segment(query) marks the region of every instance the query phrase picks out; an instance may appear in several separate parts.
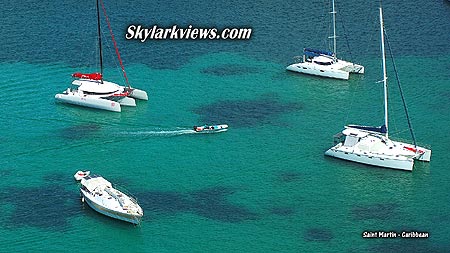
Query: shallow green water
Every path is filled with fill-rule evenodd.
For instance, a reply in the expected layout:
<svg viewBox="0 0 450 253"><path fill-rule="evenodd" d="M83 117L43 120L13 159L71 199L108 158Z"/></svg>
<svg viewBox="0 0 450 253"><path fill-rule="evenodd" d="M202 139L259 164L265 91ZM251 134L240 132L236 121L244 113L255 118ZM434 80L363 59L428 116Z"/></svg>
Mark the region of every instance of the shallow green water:
<svg viewBox="0 0 450 253"><path fill-rule="evenodd" d="M90 245L88 251L141 252L315 252L334 251L446 251L449 247L447 240L450 211L448 201L449 182L445 155L450 139L448 134L450 97L448 56L425 56L415 53L400 55L396 60L418 142L429 146L433 149L432 161L428 163L417 162L412 173L376 168L324 157L323 152L332 145L332 136L350 123L379 125L383 120L379 56L369 54L359 56L366 69L365 76L352 76L349 81L338 81L293 74L285 71L286 64L273 52L274 61L267 57L254 57L258 50L246 53L238 46L230 51L231 43L223 43L224 52L183 56L183 60L170 56L177 67L157 68L133 58L135 51L151 45L130 45L132 62L126 66L131 83L149 93L149 101L138 101L136 108L124 108L121 114L56 104L53 96L66 88L71 81L70 73L90 69L84 66L76 67L69 61L4 59L1 63L0 87L4 94L0 114L2 123L0 172L1 206L4 211L0 221L0 245L4 252L65 251ZM88 169L126 188L136 196L144 209L145 216L141 225L136 227L99 215L80 202L77 185L72 176L78 169ZM391 136L400 139L409 138L398 92L394 85L394 76L390 74L391 94ZM363 231L427 231L431 237L423 240L389 239L362 239ZM229 131L218 134L191 134L185 130L208 121L230 124ZM115 68L107 67L105 74L109 80L121 80ZM257 36L251 43L262 47ZM265 21L281 22L274 16Z"/></svg>

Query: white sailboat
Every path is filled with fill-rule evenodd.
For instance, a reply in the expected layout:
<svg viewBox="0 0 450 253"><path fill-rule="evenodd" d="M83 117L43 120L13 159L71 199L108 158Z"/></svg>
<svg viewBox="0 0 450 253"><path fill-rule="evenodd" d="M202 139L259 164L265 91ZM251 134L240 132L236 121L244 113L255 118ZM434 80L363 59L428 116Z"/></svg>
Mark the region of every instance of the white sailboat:
<svg viewBox="0 0 450 253"><path fill-rule="evenodd" d="M290 71L319 76L331 78L349 80L349 73L355 73L364 74L364 66L345 61L337 58L336 53L336 14L334 0L332 2L332 6L333 36L328 37L333 39L333 52L308 48L304 48L304 53L302 58L302 62L295 63L288 66L286 69Z"/></svg>
<svg viewBox="0 0 450 253"><path fill-rule="evenodd" d="M431 150L426 148L417 146L415 140L411 127L410 130L415 144L409 144L391 140L388 134L388 107L386 65L384 43L384 29L382 13L382 8L380 8L381 44L383 72L384 94L384 111L385 122L383 126L379 127L374 127L355 125L348 125L342 132L335 135L335 145L324 153L326 155L346 160L376 166L409 171L413 171L414 160L426 161L429 162L431 157Z"/></svg>
<svg viewBox="0 0 450 253"><path fill-rule="evenodd" d="M103 65L102 46L100 26L100 21L99 0L96 1L97 17L98 41L99 49L100 73L89 73L91 74L75 73L72 76L77 79L72 82L73 87L69 88L65 91L55 95L55 99L60 102L99 109L120 112L121 110L121 106L136 106L135 99L148 100L147 92L131 87L130 85L119 53L102 0L100 0L105 18L109 28L116 52L127 86L121 86L115 83L106 81L103 80Z"/></svg>

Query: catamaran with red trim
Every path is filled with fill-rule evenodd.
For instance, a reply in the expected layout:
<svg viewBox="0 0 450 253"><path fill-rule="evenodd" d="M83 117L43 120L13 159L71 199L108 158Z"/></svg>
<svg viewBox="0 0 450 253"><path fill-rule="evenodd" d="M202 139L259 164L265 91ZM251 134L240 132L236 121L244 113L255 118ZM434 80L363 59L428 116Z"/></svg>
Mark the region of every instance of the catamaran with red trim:
<svg viewBox="0 0 450 253"><path fill-rule="evenodd" d="M118 49L103 2L102 0L96 0L98 39L100 66L100 72L92 73L82 73L78 72L71 75L74 79L72 83L73 86L68 88L63 92L55 95L55 99L59 102L72 104L87 107L117 112L121 112L121 106L136 106L135 99L148 100L147 92L132 87L129 83ZM99 3L100 3L104 14L121 68L127 86L121 86L115 83L103 80L103 65L102 46L100 26L100 7Z"/></svg>
<svg viewBox="0 0 450 253"><path fill-rule="evenodd" d="M413 141L413 144L406 143L392 140L389 136L388 117L388 91L385 52L385 35L381 5L379 10L380 20L381 46L383 75L384 99L384 125L378 127L359 125L346 125L344 130L334 136L335 141L335 145L326 151L325 155L345 160L375 166L393 169L412 171L413 169L415 160L429 162L431 158L432 150L418 146L411 126L405 101L402 99L406 116ZM397 76L397 81L401 95L403 93ZM397 74L396 69L394 63L394 69Z"/></svg>

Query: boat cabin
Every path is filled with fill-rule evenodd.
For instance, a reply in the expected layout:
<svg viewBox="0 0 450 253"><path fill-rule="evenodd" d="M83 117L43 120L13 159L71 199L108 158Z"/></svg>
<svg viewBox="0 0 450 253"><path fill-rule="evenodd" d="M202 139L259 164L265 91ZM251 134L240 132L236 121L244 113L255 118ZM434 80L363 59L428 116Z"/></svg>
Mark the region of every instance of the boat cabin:
<svg viewBox="0 0 450 253"><path fill-rule="evenodd" d="M312 60L315 64L322 65L332 65L334 63L334 59L329 57L323 56L316 56L318 57L314 57Z"/></svg>
<svg viewBox="0 0 450 253"><path fill-rule="evenodd" d="M348 147L352 147L356 145L360 140L362 138L367 136L369 134L366 132L364 132L357 129L351 128L346 128L340 133L334 136L340 135L339 136L339 142L336 143L336 139L335 142L336 144L340 142L341 142L343 146Z"/></svg>

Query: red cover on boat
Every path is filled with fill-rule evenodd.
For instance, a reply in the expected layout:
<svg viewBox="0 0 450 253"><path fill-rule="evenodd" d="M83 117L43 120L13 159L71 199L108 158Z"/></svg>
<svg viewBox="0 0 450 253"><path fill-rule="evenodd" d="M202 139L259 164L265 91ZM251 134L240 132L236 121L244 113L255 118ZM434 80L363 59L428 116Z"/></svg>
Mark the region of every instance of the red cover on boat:
<svg viewBox="0 0 450 253"><path fill-rule="evenodd" d="M101 80L102 78L102 74L98 73L92 73L86 74L77 72L77 73L72 74L72 77L79 78L95 80Z"/></svg>
<svg viewBox="0 0 450 253"><path fill-rule="evenodd" d="M125 97L130 95L130 93L128 92L125 92L121 93L116 93L111 96L115 97Z"/></svg>

